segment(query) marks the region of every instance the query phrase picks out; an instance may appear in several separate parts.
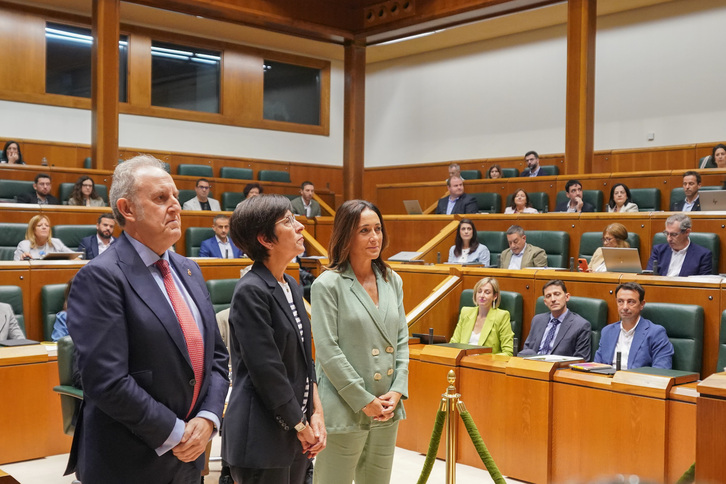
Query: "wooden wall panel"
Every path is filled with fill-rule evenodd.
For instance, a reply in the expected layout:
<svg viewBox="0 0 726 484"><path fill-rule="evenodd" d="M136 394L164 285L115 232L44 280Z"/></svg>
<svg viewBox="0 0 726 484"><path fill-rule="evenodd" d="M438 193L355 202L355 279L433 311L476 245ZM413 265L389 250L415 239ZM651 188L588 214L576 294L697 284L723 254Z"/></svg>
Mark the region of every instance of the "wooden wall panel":
<svg viewBox="0 0 726 484"><path fill-rule="evenodd" d="M0 11L0 64L3 68L4 73L0 78L0 94L6 92L13 92L41 94L45 92L45 23L44 19L19 11L4 7Z"/></svg>

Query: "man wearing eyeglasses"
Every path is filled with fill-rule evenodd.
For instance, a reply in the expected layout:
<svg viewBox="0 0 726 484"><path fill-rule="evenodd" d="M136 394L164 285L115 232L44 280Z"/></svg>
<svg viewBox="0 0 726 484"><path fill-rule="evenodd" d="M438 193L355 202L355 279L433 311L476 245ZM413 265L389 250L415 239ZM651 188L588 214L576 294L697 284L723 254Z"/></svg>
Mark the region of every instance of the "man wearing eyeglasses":
<svg viewBox="0 0 726 484"><path fill-rule="evenodd" d="M712 275L712 255L711 251L690 241L692 223L690 217L681 213L669 216L665 223L666 230L662 233L666 236L667 243L655 245L652 250L647 266L648 270L653 270L654 263L657 262L656 274L671 277L697 275Z"/></svg>
<svg viewBox="0 0 726 484"><path fill-rule="evenodd" d="M195 210L220 211L220 205L218 201L209 197L211 186L209 181L204 178L200 178L196 183L195 191L197 196L189 200L184 203L182 209L185 210Z"/></svg>

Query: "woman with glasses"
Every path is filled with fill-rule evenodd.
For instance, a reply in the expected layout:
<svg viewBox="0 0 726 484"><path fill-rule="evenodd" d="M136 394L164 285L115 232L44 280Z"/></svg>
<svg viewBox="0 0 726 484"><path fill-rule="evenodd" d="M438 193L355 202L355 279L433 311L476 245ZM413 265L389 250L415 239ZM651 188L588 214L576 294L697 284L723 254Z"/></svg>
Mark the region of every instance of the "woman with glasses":
<svg viewBox="0 0 726 484"><path fill-rule="evenodd" d="M106 202L96 193L94 181L88 176L84 175L79 178L75 184L71 195L68 201L68 205L91 207L104 207Z"/></svg>
<svg viewBox="0 0 726 484"><path fill-rule="evenodd" d="M316 459L314 481L319 484L386 483L390 481L398 424L406 416L400 399L408 397L408 331L403 303L402 279L383 261L382 252L389 242L381 214L372 203L362 200L351 200L344 203L336 213L329 248L330 265L312 284L312 321L315 340L317 373L328 432L328 446Z"/></svg>
<svg viewBox="0 0 726 484"><path fill-rule="evenodd" d="M602 237L602 247L619 248L629 248L630 246L628 240L628 232L626 227L619 223L612 223L604 229ZM590 261L589 268L589 272L607 272L602 253L601 246L595 250L595 251Z"/></svg>
<svg viewBox="0 0 726 484"><path fill-rule="evenodd" d="M229 317L229 336L234 382L225 416L222 438L222 458L229 465L233 479L239 483L282 484L304 484L310 460L326 446L326 432L312 357L310 325L303 302L301 288L285 270L289 262L304 250L303 226L293 217L290 199L279 195L251 197L239 204L230 218L230 234L232 241L254 261L252 268L237 282L231 303Z"/></svg>

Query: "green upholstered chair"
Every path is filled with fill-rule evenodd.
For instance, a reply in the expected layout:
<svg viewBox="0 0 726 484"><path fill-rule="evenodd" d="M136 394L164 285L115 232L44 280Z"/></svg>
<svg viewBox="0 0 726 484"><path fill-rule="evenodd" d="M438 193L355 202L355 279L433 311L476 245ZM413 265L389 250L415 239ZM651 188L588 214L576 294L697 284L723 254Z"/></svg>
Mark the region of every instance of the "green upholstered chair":
<svg viewBox="0 0 726 484"><path fill-rule="evenodd" d="M221 206L222 210L229 211L233 211L236 207L244 198L243 192L223 192L221 198Z"/></svg>
<svg viewBox="0 0 726 484"><path fill-rule="evenodd" d="M501 205L502 201L502 197L499 193L489 192L470 193L470 195L476 199L479 213L501 213L502 209Z"/></svg>
<svg viewBox="0 0 726 484"><path fill-rule="evenodd" d="M21 241L25 239L25 235L27 230L28 224L24 223L0 223L0 260L7 260L12 261L17 246Z"/></svg>
<svg viewBox="0 0 726 484"><path fill-rule="evenodd" d="M549 206L549 195L545 192L528 192L529 199L532 206L542 213L548 212L551 208L555 208ZM506 199L505 207L511 206L513 197L513 193L510 193Z"/></svg>
<svg viewBox="0 0 726 484"><path fill-rule="evenodd" d="M92 157L86 157L83 161L83 168L86 169L92 169Z"/></svg>
<svg viewBox="0 0 726 484"><path fill-rule="evenodd" d="M501 291L500 309L507 310L510 314L510 321L514 335L518 342L520 348L522 344L523 312L523 296L519 293L508 291ZM473 299L473 289L464 289L460 297L460 301L459 310L464 307L471 307L475 306ZM516 348L517 352L520 349Z"/></svg>
<svg viewBox="0 0 726 484"><path fill-rule="evenodd" d="M603 207L604 196L602 190L583 190L583 200L588 203L594 206L596 211L602 211ZM557 192L555 206L565 201L569 201L564 190Z"/></svg>
<svg viewBox="0 0 726 484"><path fill-rule="evenodd" d="M671 190L670 196L669 209L673 204L682 200L686 197L682 187L678 187ZM703 191L720 190L723 188L720 186L701 186L699 192Z"/></svg>
<svg viewBox="0 0 726 484"><path fill-rule="evenodd" d="M590 361L594 359L594 356L599 346L602 330L608 323L608 309L607 302L601 299L571 296L567 304L568 310L578 314L591 323L591 348ZM543 295L536 300L535 314L545 313L549 311L544 303Z"/></svg>
<svg viewBox="0 0 726 484"><path fill-rule="evenodd" d="M630 189L632 202L638 205L639 212L661 211L661 194L659 189L655 188L634 188Z"/></svg>
<svg viewBox="0 0 726 484"><path fill-rule="evenodd" d="M42 321L45 341L51 341L51 337L57 313L63 309L65 291L68 284L64 283L62 284L54 284L46 285L41 288L41 293Z"/></svg>
<svg viewBox="0 0 726 484"><path fill-rule="evenodd" d="M162 163L162 167L167 173L171 174L171 167L169 163L163 162Z"/></svg>
<svg viewBox="0 0 726 484"><path fill-rule="evenodd" d="M237 278L232 279L223 279L207 280L206 282L215 313L223 310L229 308L236 284L240 280Z"/></svg>
<svg viewBox="0 0 726 484"><path fill-rule="evenodd" d="M63 205L67 205L69 199L73 193L74 183L61 183L59 189L59 199ZM108 188L103 184L94 184L96 192L104 201L108 206Z"/></svg>
<svg viewBox="0 0 726 484"><path fill-rule="evenodd" d="M74 250L77 250L79 244L82 238L98 233L95 225L55 225L52 230L53 237L59 238L65 245Z"/></svg>
<svg viewBox="0 0 726 484"><path fill-rule="evenodd" d="M285 197L292 201L293 200L296 198L298 198L301 196L298 194L281 194Z"/></svg>
<svg viewBox="0 0 726 484"><path fill-rule="evenodd" d="M485 245L490 250L490 266L498 267L501 253L508 248L508 244L505 232L491 231L481 231L477 230L477 238L480 243Z"/></svg>
<svg viewBox="0 0 726 484"><path fill-rule="evenodd" d="M719 274L720 246L720 240L718 235L710 232L706 233L700 232L691 232L690 237L690 241L711 251L712 255L712 274ZM653 240L653 245L662 244L667 243L666 239L662 232L655 233Z"/></svg>
<svg viewBox="0 0 726 484"><path fill-rule="evenodd" d="M588 264L597 248L602 247L602 232L586 232L581 235L579 249L579 255L578 257L587 259ZM628 232L628 241L631 248L640 248L640 239L638 233Z"/></svg>
<svg viewBox="0 0 726 484"><path fill-rule="evenodd" d="M180 164L177 168L177 174L180 175L202 177L213 177L213 168L209 165L185 164Z"/></svg>
<svg viewBox="0 0 726 484"><path fill-rule="evenodd" d="M196 191L191 189L181 189L183 190L179 190L179 195L178 199L181 206L182 204L182 207L184 203L193 198L196 197ZM212 195L210 192L209 196L212 197Z"/></svg>
<svg viewBox="0 0 726 484"><path fill-rule="evenodd" d="M197 257L199 253L201 242L214 236L214 230L210 227L190 227L186 229L185 236L185 241L186 257Z"/></svg>
<svg viewBox="0 0 726 484"><path fill-rule="evenodd" d="M555 267L565 268L569 267L569 233L564 231L526 231L527 243L544 249L547 255L548 262L548 266Z"/></svg>
<svg viewBox="0 0 726 484"><path fill-rule="evenodd" d="M519 176L519 170L516 168L502 168L502 178L515 178Z"/></svg>
<svg viewBox="0 0 726 484"><path fill-rule="evenodd" d="M698 161L696 167L700 169L712 168L716 168L717 166L711 155L706 155L708 156L701 157Z"/></svg>
<svg viewBox="0 0 726 484"><path fill-rule="evenodd" d="M285 171L277 170L260 170L258 173L258 180L261 181L279 182L286 183L290 183L291 181L289 172Z"/></svg>
<svg viewBox="0 0 726 484"><path fill-rule="evenodd" d="M540 165L540 169L544 176L554 176L559 175L559 167L555 165Z"/></svg>
<svg viewBox="0 0 726 484"><path fill-rule="evenodd" d="M702 306L659 302L647 302L640 316L664 327L674 348L673 363L673 369L700 373L702 362L704 311Z"/></svg>
<svg viewBox="0 0 726 484"><path fill-rule="evenodd" d="M718 357L717 365L715 371L718 372L723 372L726 365L726 310L722 312L721 319L719 338Z"/></svg>
<svg viewBox="0 0 726 484"><path fill-rule="evenodd" d="M0 285L0 302L8 304L12 307L13 312L19 325L25 334L25 329L24 318L23 303L22 288L14 285Z"/></svg>
<svg viewBox="0 0 726 484"><path fill-rule="evenodd" d="M460 173L462 179L467 180L480 179L482 178L481 171L479 170L461 170Z"/></svg>
<svg viewBox="0 0 726 484"><path fill-rule="evenodd" d="M223 178L235 179L250 180L254 180L253 174L253 170L248 168L229 167L225 166L220 168L220 177Z"/></svg>
<svg viewBox="0 0 726 484"><path fill-rule="evenodd" d="M0 179L0 202L9 203L16 202L16 197L19 195L33 192L33 181L15 180L10 180Z"/></svg>
<svg viewBox="0 0 726 484"><path fill-rule="evenodd" d="M65 336L58 341L58 356L57 356L59 376L59 385L54 387L53 390L60 395L64 433L73 436L81 401L83 400L83 390L75 386L73 375L74 360L75 358L73 341L70 336Z"/></svg>

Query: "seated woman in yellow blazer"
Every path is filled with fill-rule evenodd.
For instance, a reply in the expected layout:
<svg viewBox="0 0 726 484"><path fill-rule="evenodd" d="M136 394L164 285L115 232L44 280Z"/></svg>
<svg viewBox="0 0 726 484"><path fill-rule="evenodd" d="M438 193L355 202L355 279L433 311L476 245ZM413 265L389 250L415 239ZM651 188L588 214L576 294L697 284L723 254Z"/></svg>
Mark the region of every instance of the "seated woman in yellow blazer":
<svg viewBox="0 0 726 484"><path fill-rule="evenodd" d="M474 288L474 298L475 307L466 307L462 308L458 322L450 342L484 346L492 348L492 353L513 356L513 333L510 322L510 315L508 311L499 309L500 299L499 285L496 279L490 277L486 277L477 282Z"/></svg>

